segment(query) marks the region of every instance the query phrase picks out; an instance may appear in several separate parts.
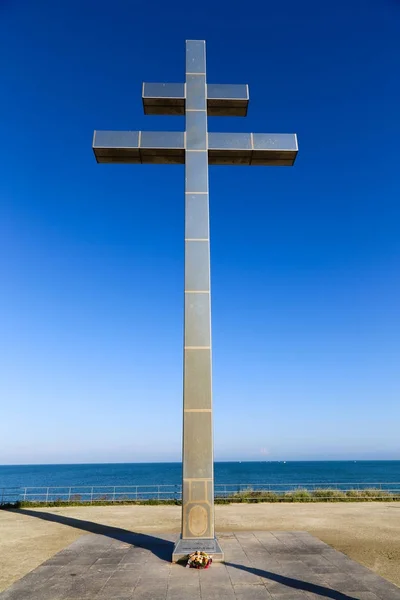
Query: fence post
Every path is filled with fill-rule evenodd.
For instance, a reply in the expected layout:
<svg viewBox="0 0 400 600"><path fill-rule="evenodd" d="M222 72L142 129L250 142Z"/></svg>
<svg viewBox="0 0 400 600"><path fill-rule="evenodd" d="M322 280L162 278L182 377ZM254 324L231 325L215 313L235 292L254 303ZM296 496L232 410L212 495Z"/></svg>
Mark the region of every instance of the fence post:
<svg viewBox="0 0 400 600"><path fill-rule="evenodd" d="M92 486L91 491L90 502L92 505L93 501L93 492L94 488Z"/></svg>
<svg viewBox="0 0 400 600"><path fill-rule="evenodd" d="M49 487L47 487L46 493L46 497L45 502L48 503L49 489Z"/></svg>
<svg viewBox="0 0 400 600"><path fill-rule="evenodd" d="M138 499L138 486L136 486L136 502Z"/></svg>
<svg viewBox="0 0 400 600"><path fill-rule="evenodd" d="M158 486L158 501L160 501L160 486Z"/></svg>
<svg viewBox="0 0 400 600"><path fill-rule="evenodd" d="M116 489L115 485L113 489L113 495L112 500L113 504L115 501Z"/></svg>
<svg viewBox="0 0 400 600"><path fill-rule="evenodd" d="M70 486L68 496L68 500L66 501L70 502L71 494L71 488Z"/></svg>
<svg viewBox="0 0 400 600"><path fill-rule="evenodd" d="M23 501L26 501L27 489L25 486L24 491Z"/></svg>

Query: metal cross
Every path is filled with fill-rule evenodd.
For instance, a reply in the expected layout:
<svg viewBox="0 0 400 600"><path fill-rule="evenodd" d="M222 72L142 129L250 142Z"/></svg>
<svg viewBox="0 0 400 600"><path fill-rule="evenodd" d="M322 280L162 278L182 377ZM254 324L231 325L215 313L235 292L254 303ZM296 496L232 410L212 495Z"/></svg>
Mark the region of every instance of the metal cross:
<svg viewBox="0 0 400 600"><path fill-rule="evenodd" d="M142 93L144 112L151 115L186 115L186 132L116 131L98 131L94 132L93 149L98 163L154 163L185 164L185 305L184 330L183 444L182 530L172 557L174 561L196 550L204 550L212 554L215 560L223 560L223 554L214 533L214 495L211 370L211 324L208 165L264 165L293 166L298 150L296 134L218 133L207 133L207 116L246 116L249 99L248 85L213 85L206 82L205 41L188 40L186 44L186 84L169 83L165 84L144 83Z"/></svg>

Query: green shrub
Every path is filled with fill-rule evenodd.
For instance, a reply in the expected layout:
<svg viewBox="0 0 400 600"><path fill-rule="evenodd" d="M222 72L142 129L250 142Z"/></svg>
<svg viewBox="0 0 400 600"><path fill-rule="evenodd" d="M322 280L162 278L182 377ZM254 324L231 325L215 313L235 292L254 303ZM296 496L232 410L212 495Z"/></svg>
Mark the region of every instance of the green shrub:
<svg viewBox="0 0 400 600"><path fill-rule="evenodd" d="M337 489L316 489L311 492L312 496L315 501L325 501L325 502L329 501L334 502L339 501L343 501L346 499L346 495L344 492Z"/></svg>
<svg viewBox="0 0 400 600"><path fill-rule="evenodd" d="M316 489L311 491L306 489L298 489L287 492L279 492L256 490L249 488L237 492L228 498L221 496L215 496L215 504L248 503L266 502L270 503L281 502L347 502L374 501L400 501L400 492L391 493L383 490L371 488L362 490L355 489L344 491L333 489ZM64 506L105 506L114 504L123 505L181 505L181 500L175 499L163 500L153 499L133 499L126 496L121 496L113 502L112 496L103 495L90 502L87 496L83 497L79 494L73 494L69 501L58 498L54 501L48 502L20 501L4 503L0 509L37 508Z"/></svg>
<svg viewBox="0 0 400 600"><path fill-rule="evenodd" d="M293 502L308 502L312 501L312 497L310 493L307 489L297 489L297 490L286 492L284 496L286 500L286 501Z"/></svg>
<svg viewBox="0 0 400 600"><path fill-rule="evenodd" d="M365 499L374 500L391 500L393 497L393 495L383 490L376 488L372 488L368 489L362 490L362 493L365 498Z"/></svg>

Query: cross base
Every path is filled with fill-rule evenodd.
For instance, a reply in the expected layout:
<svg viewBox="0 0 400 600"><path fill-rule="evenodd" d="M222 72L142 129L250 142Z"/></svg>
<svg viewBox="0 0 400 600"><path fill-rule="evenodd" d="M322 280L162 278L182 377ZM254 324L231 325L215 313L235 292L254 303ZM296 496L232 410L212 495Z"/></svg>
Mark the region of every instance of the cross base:
<svg viewBox="0 0 400 600"><path fill-rule="evenodd" d="M203 551L212 556L213 562L224 562L224 553L216 538L202 539L184 539L180 538L175 545L172 556L172 562L175 563L183 560L187 558L187 556L197 551Z"/></svg>

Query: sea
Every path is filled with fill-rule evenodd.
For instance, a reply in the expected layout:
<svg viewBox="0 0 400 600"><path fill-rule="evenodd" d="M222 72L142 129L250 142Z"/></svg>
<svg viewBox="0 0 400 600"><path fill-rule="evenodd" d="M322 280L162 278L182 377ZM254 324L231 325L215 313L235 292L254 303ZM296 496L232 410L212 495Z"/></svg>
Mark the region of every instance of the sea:
<svg viewBox="0 0 400 600"><path fill-rule="evenodd" d="M216 462L214 466L215 484L219 486L226 485L233 487L251 485L289 486L301 484L308 487L333 484L351 485L360 484L369 485L387 483L400 485L400 461L310 461L298 462L294 461ZM98 487L109 486L175 486L181 484L182 470L182 463L119 463L115 464L64 464L0 466L0 493L2 488L94 486Z"/></svg>

